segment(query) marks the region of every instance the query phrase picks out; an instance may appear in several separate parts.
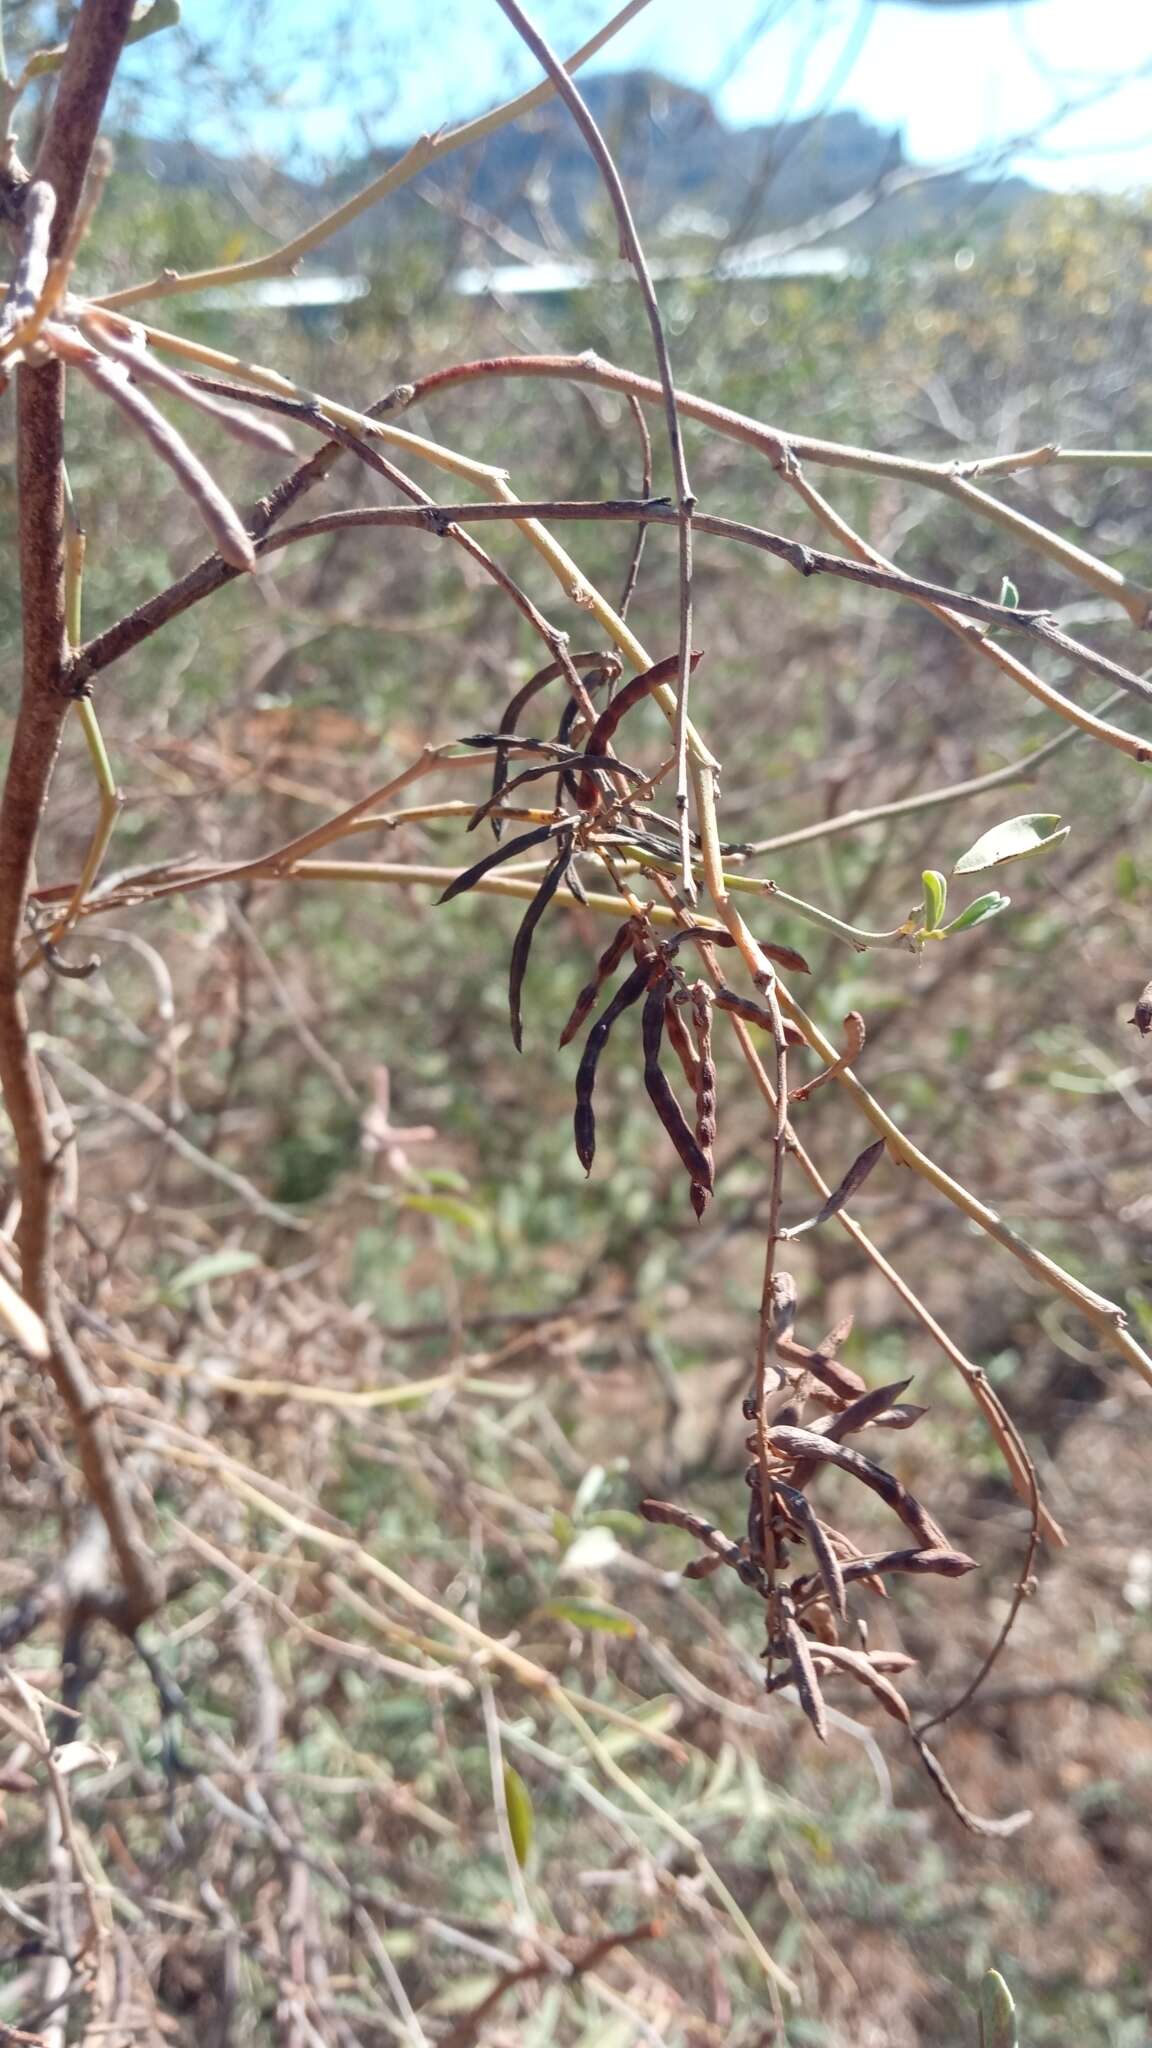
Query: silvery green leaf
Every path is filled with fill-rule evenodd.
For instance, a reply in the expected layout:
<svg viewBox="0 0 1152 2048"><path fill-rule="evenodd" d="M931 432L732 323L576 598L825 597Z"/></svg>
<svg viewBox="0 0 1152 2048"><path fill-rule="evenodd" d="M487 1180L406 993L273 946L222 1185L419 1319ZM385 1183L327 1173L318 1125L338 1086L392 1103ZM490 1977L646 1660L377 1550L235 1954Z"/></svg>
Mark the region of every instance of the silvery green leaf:
<svg viewBox="0 0 1152 2048"><path fill-rule="evenodd" d="M954 875L971 874L1046 851L1060 843L1069 835L1070 827L1061 827L1058 814L1025 814L1005 821L986 832L957 860L952 871Z"/></svg>

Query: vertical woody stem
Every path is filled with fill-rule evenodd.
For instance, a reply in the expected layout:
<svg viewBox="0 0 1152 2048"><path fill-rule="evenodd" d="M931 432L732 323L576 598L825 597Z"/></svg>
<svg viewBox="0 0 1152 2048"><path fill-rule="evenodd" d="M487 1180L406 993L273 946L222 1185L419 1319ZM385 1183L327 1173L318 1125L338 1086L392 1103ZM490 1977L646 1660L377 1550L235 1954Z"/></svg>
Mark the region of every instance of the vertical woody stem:
<svg viewBox="0 0 1152 2048"><path fill-rule="evenodd" d="M67 653L64 578L64 374L58 363L20 367L17 378L19 541L23 646L21 696L0 807L0 1082L17 1149L21 1213L18 1240L25 1296L47 1326L50 1346L46 1367L69 1414L83 1475L119 1568L122 1589L104 1604L131 1627L156 1607L161 1596L159 1573L139 1530L103 1413L103 1403L66 1329L58 1302L54 1264L56 1151L32 1049L20 981L20 945L37 841L70 701L61 683ZM75 23L35 173L56 191L51 252L63 246L75 215L110 84L131 17L132 0L85 0Z"/></svg>

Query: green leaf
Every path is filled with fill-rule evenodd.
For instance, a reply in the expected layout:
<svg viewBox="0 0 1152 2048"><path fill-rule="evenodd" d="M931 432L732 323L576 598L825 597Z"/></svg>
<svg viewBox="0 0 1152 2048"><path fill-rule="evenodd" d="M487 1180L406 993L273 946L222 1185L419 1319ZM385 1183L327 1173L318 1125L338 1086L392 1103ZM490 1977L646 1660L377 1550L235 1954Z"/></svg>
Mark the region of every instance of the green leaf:
<svg viewBox="0 0 1152 2048"><path fill-rule="evenodd" d="M999 602L1002 606L1016 608L1019 604L1019 593L1017 587L1006 575L1002 580Z"/></svg>
<svg viewBox="0 0 1152 2048"><path fill-rule="evenodd" d="M597 1510L596 1519L597 1524L606 1527L618 1537L636 1538L648 1535L651 1526L641 1517L630 1510L624 1509L608 1508Z"/></svg>
<svg viewBox="0 0 1152 2048"><path fill-rule="evenodd" d="M263 1262L256 1253L238 1248L225 1248L201 1257L183 1268L168 1282L166 1291L170 1293L189 1293L197 1287L215 1280L230 1278L260 1266Z"/></svg>
<svg viewBox="0 0 1152 2048"><path fill-rule="evenodd" d="M989 1970L982 1981L980 2005L980 2048L1018 2048L1015 2002L1004 1980L996 1970Z"/></svg>
<svg viewBox="0 0 1152 2048"><path fill-rule="evenodd" d="M943 929L942 936L949 936L973 929L978 925L996 916L1009 907L1012 898L994 891L974 900L962 913Z"/></svg>
<svg viewBox="0 0 1152 2048"><path fill-rule="evenodd" d="M520 1775L513 1766L506 1762L503 1766L503 1787L510 1833L518 1865L523 1870L528 1863L534 1836L534 1810L529 1790Z"/></svg>
<svg viewBox="0 0 1152 2048"><path fill-rule="evenodd" d="M943 922L947 902L948 886L946 877L938 871L928 870L922 873L924 893L924 916L923 929L928 932L936 931Z"/></svg>
<svg viewBox="0 0 1152 2048"><path fill-rule="evenodd" d="M618 1760L637 1746L649 1744L651 1736L667 1732L679 1722L682 1714L681 1703L675 1695L661 1695L629 1714L629 1719L634 1723L635 1733L617 1724L604 1730L600 1736L601 1747Z"/></svg>
<svg viewBox="0 0 1152 2048"><path fill-rule="evenodd" d="M577 1600L555 1600L545 1604L542 1611L548 1616L565 1621L573 1626L631 1638L637 1632L634 1619L620 1610L594 1602Z"/></svg>
<svg viewBox="0 0 1152 2048"><path fill-rule="evenodd" d="M132 21L124 40L128 44L140 41L160 31L177 25L181 18L180 0L141 0L133 11ZM63 44L35 52L25 63L23 76L25 82L58 70L63 62L67 45Z"/></svg>
<svg viewBox="0 0 1152 2048"><path fill-rule="evenodd" d="M1015 860L1030 857L1050 849L1066 839L1071 827L1061 827L1058 814L1024 814L994 827L984 834L955 862L953 875L971 874Z"/></svg>
<svg viewBox="0 0 1152 2048"><path fill-rule="evenodd" d="M454 1196L436 1193L406 1193L400 1199L399 1206L404 1208L433 1216L474 1233L484 1230L487 1220L482 1211Z"/></svg>

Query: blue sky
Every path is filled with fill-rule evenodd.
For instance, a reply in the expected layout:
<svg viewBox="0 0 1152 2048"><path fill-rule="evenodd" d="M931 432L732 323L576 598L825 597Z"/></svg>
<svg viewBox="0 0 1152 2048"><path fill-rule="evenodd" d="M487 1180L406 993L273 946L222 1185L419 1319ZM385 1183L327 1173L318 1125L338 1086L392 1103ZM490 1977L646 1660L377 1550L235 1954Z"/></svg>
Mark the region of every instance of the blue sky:
<svg viewBox="0 0 1152 2048"><path fill-rule="evenodd" d="M1087 102L1016 160L1036 180L1059 186L1152 187L1152 0L1031 0L1019 6L917 8L894 0L667 0L653 1L596 62L599 69L645 65L713 92L724 118L734 124L769 121L830 106L854 107L884 127L903 131L908 156L921 163L957 160L1037 128L1068 102ZM134 52L132 71L143 92L138 115L156 132L191 132L210 142L282 153L286 142L299 160L351 155L466 116L532 82L535 68L494 0L362 0L345 11L339 0L185 0L185 27L218 67L215 83L188 61L188 44L164 34ZM569 53L612 10L610 0L534 0L532 16L558 49ZM278 90L278 110L260 112L255 91L247 92L254 55Z"/></svg>

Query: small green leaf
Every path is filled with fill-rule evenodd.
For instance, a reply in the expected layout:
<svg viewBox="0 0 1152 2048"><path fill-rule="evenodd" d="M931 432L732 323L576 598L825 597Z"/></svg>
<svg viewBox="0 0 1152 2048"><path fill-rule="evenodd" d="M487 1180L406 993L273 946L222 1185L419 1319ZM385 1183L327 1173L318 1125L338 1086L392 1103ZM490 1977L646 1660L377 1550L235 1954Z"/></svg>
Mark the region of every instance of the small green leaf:
<svg viewBox="0 0 1152 2048"><path fill-rule="evenodd" d="M605 1485L607 1477L606 1468L601 1464L594 1464L585 1473L579 1485L574 1498L572 1512L574 1519L580 1520L594 1504Z"/></svg>
<svg viewBox="0 0 1152 2048"><path fill-rule="evenodd" d="M630 1510L624 1509L607 1508L597 1510L596 1523L607 1528L617 1536L631 1538L642 1537L649 1533L650 1525L641 1517Z"/></svg>
<svg viewBox="0 0 1152 2048"><path fill-rule="evenodd" d="M503 1766L503 1787L510 1833L518 1865L523 1870L528 1863L534 1836L534 1812L531 1797L526 1784L513 1766L506 1762Z"/></svg>
<svg viewBox="0 0 1152 2048"><path fill-rule="evenodd" d="M1049 850L1066 839L1071 828L1061 827L1058 814L1025 814L997 825L981 836L956 862L952 871L954 875L966 875Z"/></svg>
<svg viewBox="0 0 1152 2048"><path fill-rule="evenodd" d="M1006 575L1002 580L999 602L1002 606L1016 608L1019 604L1019 593L1017 587Z"/></svg>
<svg viewBox="0 0 1152 2048"><path fill-rule="evenodd" d="M177 25L181 18L180 0L142 0L133 10L132 22L123 41L128 44L140 41L160 31ZM58 70L63 62L66 51L66 43L35 52L24 65L23 78L25 83Z"/></svg>
<svg viewBox="0 0 1152 2048"><path fill-rule="evenodd" d="M938 871L928 870L922 873L924 893L924 914L923 929L927 932L935 931L943 922L947 902L948 886L946 877Z"/></svg>
<svg viewBox="0 0 1152 2048"><path fill-rule="evenodd" d="M201 1257L183 1268L168 1282L166 1291L170 1293L190 1293L198 1286L213 1281L232 1277L260 1266L262 1261L256 1253L238 1248L225 1248Z"/></svg>
<svg viewBox="0 0 1152 2048"><path fill-rule="evenodd" d="M652 1736L667 1732L679 1722L683 1711L680 1701L673 1695L660 1695L629 1714L629 1719L634 1725L634 1732L617 1724L603 1730L600 1736L601 1747L618 1760L636 1747L650 1743Z"/></svg>
<svg viewBox="0 0 1152 2048"><path fill-rule="evenodd" d="M474 1233L485 1229L486 1219L482 1211L456 1197L445 1193L404 1193L398 1206L421 1213L428 1214Z"/></svg>
<svg viewBox="0 0 1152 2048"><path fill-rule="evenodd" d="M975 900L956 918L942 930L941 936L950 936L970 930L996 916L1009 907L1012 898L994 891Z"/></svg>
<svg viewBox="0 0 1152 2048"><path fill-rule="evenodd" d="M433 1166L422 1168L422 1177L430 1189L465 1195L469 1192L470 1184L466 1176L453 1168Z"/></svg>
<svg viewBox="0 0 1152 2048"><path fill-rule="evenodd" d="M1015 2002L1004 1980L996 1970L989 1970L982 1981L980 2008L981 2048L1018 2048Z"/></svg>
<svg viewBox="0 0 1152 2048"><path fill-rule="evenodd" d="M636 1626L634 1619L620 1610L594 1602L574 1600L557 1600L546 1603L542 1611L548 1616L568 1622L571 1626L627 1637L635 1636Z"/></svg>

